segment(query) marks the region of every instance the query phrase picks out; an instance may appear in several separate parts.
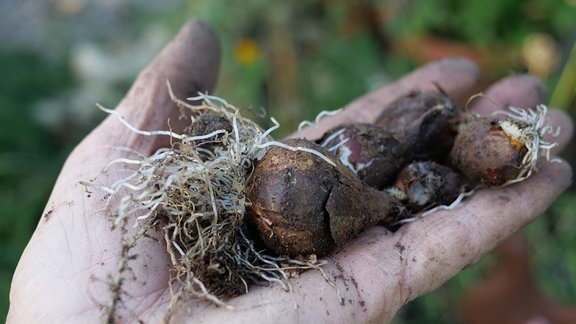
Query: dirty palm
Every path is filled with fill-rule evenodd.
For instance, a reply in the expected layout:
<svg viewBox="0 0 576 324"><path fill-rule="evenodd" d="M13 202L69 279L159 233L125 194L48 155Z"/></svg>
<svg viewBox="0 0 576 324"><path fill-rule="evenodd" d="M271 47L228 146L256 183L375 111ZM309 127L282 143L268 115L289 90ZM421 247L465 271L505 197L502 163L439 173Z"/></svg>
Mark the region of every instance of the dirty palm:
<svg viewBox="0 0 576 324"><path fill-rule="evenodd" d="M549 150L555 146L542 138L558 131L545 124L546 106L539 106L532 111L511 107L496 115L485 117L460 109L440 88L435 91L412 91L389 104L373 124L353 123L336 126L316 141L294 138L277 141L271 137L278 125L266 130L242 115L241 110L219 97L202 95L190 99L202 104L193 105L171 95L172 100L190 116L190 124L183 133L138 130L125 122L122 116L106 108L133 131L145 136L171 136L175 142L169 147L162 148L151 155L112 161L110 167L118 165L136 165L135 171L112 185L99 187L120 201L116 226L134 225L143 229L128 241L135 242L148 231L161 231L168 247L176 282L180 283L173 296L174 300L207 299L224 306L227 298L248 292L251 284L276 283L289 290L291 277L306 269L322 271L323 257L373 226L382 225L394 232L401 226L442 209L456 208L461 201L486 186L502 187L524 180L536 170L536 162L541 154L550 161Z"/></svg>

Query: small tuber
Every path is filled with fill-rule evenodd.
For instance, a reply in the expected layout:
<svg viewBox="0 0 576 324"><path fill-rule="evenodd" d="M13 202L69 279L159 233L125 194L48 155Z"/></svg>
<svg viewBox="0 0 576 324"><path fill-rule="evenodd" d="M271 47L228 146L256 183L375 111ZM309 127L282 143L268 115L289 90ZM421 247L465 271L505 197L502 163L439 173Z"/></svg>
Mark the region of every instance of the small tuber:
<svg viewBox="0 0 576 324"><path fill-rule="evenodd" d="M496 118L480 118L469 123L459 134L451 153L450 158L452 165L474 181L484 184L494 186L498 186L502 185L508 181L518 178L524 170L521 167L522 161L527 152L526 148L523 143L516 140L504 131L500 125L500 121Z"/></svg>
<svg viewBox="0 0 576 324"><path fill-rule="evenodd" d="M429 210L434 207L442 205L448 205L455 201L460 195L469 192L475 188L469 179L458 173L449 167L430 161L420 161L411 163L401 170L393 186L386 190L392 194L400 200L413 213Z"/></svg>
<svg viewBox="0 0 576 324"><path fill-rule="evenodd" d="M375 124L350 124L334 128L327 132L319 142L322 146L339 158L341 162L355 172L361 180L370 186L378 189L382 189L392 184L399 170L411 161L420 160L430 160L440 162L444 162L454 142L460 120L460 111L443 92L433 91L424 92L414 91L392 102L377 119Z"/></svg>
<svg viewBox="0 0 576 324"><path fill-rule="evenodd" d="M388 105L377 119L375 125L379 126L394 134L396 138L411 146L411 155L410 160L431 160L443 163L452 146L461 120L460 110L445 93L441 91L413 91L397 99Z"/></svg>
<svg viewBox="0 0 576 324"><path fill-rule="evenodd" d="M555 129L550 125L544 123L548 107L539 104L535 110L530 109L526 110L508 106L509 111L501 112L506 118L499 118L495 116L483 117L472 115L471 120L463 125L459 131L449 157L451 165L475 182L490 186L504 186L524 180L537 170L537 163L539 155L544 154L547 160L550 161L550 150L557 145L544 139L547 134L558 136L560 129Z"/></svg>
<svg viewBox="0 0 576 324"><path fill-rule="evenodd" d="M404 165L408 163L412 150L412 145L401 139L396 138L394 134L381 127L370 124L350 124L329 130L321 140L322 146L337 157L343 164L356 173L357 176L368 185L377 189L381 189L391 184L394 180L397 173Z"/></svg>

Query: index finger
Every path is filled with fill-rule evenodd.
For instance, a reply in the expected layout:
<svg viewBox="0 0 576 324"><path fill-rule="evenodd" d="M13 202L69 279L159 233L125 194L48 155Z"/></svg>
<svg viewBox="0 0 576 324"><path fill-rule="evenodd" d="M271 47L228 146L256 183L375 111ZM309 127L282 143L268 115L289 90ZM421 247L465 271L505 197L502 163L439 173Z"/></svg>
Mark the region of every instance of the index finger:
<svg viewBox="0 0 576 324"><path fill-rule="evenodd" d="M488 115L498 111L503 111L509 106L526 109L533 109L536 105L545 103L547 98L546 88L542 81L536 77L528 74L522 74L505 78L489 87L483 95L475 97L470 103L470 111L483 115ZM552 151L553 154L557 154L568 144L573 132L573 124L570 117L564 112L560 110L550 108L546 115L544 125L550 125L560 130L558 136L552 136L549 134L543 138L547 141L559 144Z"/></svg>
<svg viewBox="0 0 576 324"><path fill-rule="evenodd" d="M475 85L478 80L479 75L477 67L470 61L459 58L451 58L433 62L416 70L397 81L365 95L353 101L336 115L324 118L314 127L308 127L293 135L293 137L301 137L313 140L319 138L328 130L340 124L352 122L373 123L387 105L399 97L415 90L425 91L434 90L439 86L451 98L455 101L459 101L469 94L470 89Z"/></svg>

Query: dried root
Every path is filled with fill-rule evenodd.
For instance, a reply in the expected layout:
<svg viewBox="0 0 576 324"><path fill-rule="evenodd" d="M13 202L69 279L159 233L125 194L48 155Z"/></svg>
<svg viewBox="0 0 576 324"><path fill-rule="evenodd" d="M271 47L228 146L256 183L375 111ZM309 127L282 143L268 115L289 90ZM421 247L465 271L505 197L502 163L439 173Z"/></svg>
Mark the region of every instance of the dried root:
<svg viewBox="0 0 576 324"><path fill-rule="evenodd" d="M116 167L129 168L128 175L112 184L101 188L110 194L110 199L118 199L118 209L114 221L114 227L134 226L139 228L137 236L126 240L117 272L124 272L130 259L130 250L138 239L147 233L160 232L164 238L172 262L171 281L172 301L166 316L170 317L175 308L194 300L208 300L227 308L226 298L246 293L249 285L276 283L289 290L288 278L303 269L316 268L323 264L312 255L299 259L269 255L263 252L253 240L245 223L245 210L249 204L245 195L245 182L253 167L253 161L267 151L269 147L283 145L270 139L269 134L279 125L265 131L252 121L241 116L237 108L216 96L202 95L190 99L203 102L199 106L193 106L174 97L171 92L173 100L186 115L191 116L191 125L181 134L170 131L146 131L135 129L116 112L100 107L107 112L113 114L131 130L145 136L170 136L173 140L172 147L160 149L150 156L136 155L134 159L123 158L112 161L107 168ZM111 319L120 303L122 279L113 280L112 289L116 293L107 316ZM116 273L111 278L120 278L121 273ZM298 152L298 147L287 147Z"/></svg>

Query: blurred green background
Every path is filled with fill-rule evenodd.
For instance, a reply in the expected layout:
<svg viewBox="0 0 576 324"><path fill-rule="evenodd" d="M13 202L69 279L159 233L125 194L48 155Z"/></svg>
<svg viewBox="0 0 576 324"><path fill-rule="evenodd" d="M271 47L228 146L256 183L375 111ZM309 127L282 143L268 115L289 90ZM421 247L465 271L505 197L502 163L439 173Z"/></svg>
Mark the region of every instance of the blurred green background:
<svg viewBox="0 0 576 324"><path fill-rule="evenodd" d="M477 62L482 70L482 84L487 85L505 75L529 71L541 77L548 85L552 105L563 109L573 117L576 113L576 52L573 48L576 37L576 0L437 0L387 1L305 0L299 1L247 0L240 3L223 0L155 1L115 0L92 1L84 0L1 0L0 9L0 320L7 315L10 281L17 262L38 221L66 155L105 115L94 107L96 102L113 108L136 75L189 18L202 17L215 28L222 40L223 58L217 94L238 106L265 110L281 122L282 128L277 137L291 132L302 119L312 119L319 111L339 108L356 97L394 80L403 74L429 61L446 56L465 56ZM530 261L537 287L547 295L562 302L576 304L576 192L573 186L558 199L546 214L525 230L532 252ZM493 256L487 256L433 293L411 302L396 316L395 323L462 323L461 299L484 278L497 261ZM576 154L573 143L563 155L574 165Z"/></svg>

